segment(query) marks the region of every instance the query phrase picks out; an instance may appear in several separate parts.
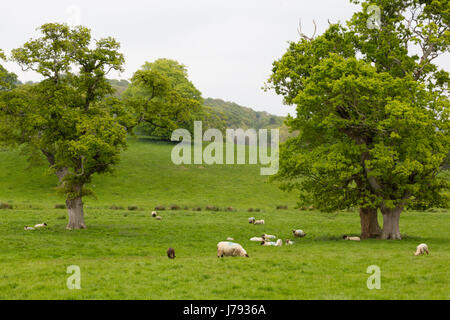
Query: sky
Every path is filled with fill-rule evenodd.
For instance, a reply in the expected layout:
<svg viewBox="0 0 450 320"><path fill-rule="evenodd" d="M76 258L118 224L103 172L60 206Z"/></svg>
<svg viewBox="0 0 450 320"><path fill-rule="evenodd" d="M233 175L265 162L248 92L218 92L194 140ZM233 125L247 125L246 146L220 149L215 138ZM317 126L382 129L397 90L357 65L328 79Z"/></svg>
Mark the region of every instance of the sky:
<svg viewBox="0 0 450 320"><path fill-rule="evenodd" d="M300 18L303 32L311 36L314 31L313 19L317 25L317 35L325 31L328 25L327 20L346 22L359 7L346 0L149 0L73 0L69 1L29 0L2 1L0 5L0 48L7 52L22 45L32 37L37 36L36 27L48 22L61 22L73 25L80 24L90 28L94 39L111 36L121 43L121 51L126 58L125 71L121 74L110 74L109 78L128 79L147 61L153 61L159 58L175 59L187 67L190 79L205 97L218 98L277 115L295 114L295 107L283 105L282 98L271 91L266 93L262 88L271 73L272 63L281 57L288 47L288 42L299 40L297 29ZM20 81L39 80L39 75L31 71L23 72L15 63L7 62L4 67L18 74Z"/></svg>

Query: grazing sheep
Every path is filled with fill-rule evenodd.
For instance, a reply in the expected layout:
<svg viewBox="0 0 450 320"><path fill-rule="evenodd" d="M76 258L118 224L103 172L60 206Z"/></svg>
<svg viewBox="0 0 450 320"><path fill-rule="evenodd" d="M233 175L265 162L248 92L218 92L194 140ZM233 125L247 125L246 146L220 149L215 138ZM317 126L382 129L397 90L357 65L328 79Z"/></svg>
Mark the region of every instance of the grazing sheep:
<svg viewBox="0 0 450 320"><path fill-rule="evenodd" d="M282 241L283 240L279 239L275 242L262 241L261 244L263 246L282 246Z"/></svg>
<svg viewBox="0 0 450 320"><path fill-rule="evenodd" d="M45 227L48 225L45 223L41 223L43 224L37 224L33 227L36 228L40 228Z"/></svg>
<svg viewBox="0 0 450 320"><path fill-rule="evenodd" d="M428 256L429 253L428 246L424 243L417 245L416 252L414 254L415 256L422 255L426 252Z"/></svg>
<svg viewBox="0 0 450 320"><path fill-rule="evenodd" d="M256 220L252 223L256 225L256 224L260 225L259 224L263 225L261 224L265 224L265 221L263 220Z"/></svg>
<svg viewBox="0 0 450 320"><path fill-rule="evenodd" d="M286 245L293 245L294 243L295 242L289 239L286 239L285 242Z"/></svg>
<svg viewBox="0 0 450 320"><path fill-rule="evenodd" d="M276 239L276 236L274 235L263 234L262 237L266 239Z"/></svg>
<svg viewBox="0 0 450 320"><path fill-rule="evenodd" d="M297 230L292 230L294 237L305 237L306 235L306 234L303 230L299 229Z"/></svg>
<svg viewBox="0 0 450 320"><path fill-rule="evenodd" d="M343 239L347 240L358 241L362 240L359 238L361 237L354 236L356 237L350 237L346 235L345 236L344 234Z"/></svg>
<svg viewBox="0 0 450 320"><path fill-rule="evenodd" d="M222 241L217 244L217 255L219 259L219 257L228 256L234 256L249 257L249 256L244 248L239 244L232 242L228 242Z"/></svg>
<svg viewBox="0 0 450 320"><path fill-rule="evenodd" d="M162 220L162 217L160 216L156 216L155 219L158 220Z"/></svg>
<svg viewBox="0 0 450 320"><path fill-rule="evenodd" d="M157 216L157 212L156 211L152 211L151 215L152 217L156 217Z"/></svg>
<svg viewBox="0 0 450 320"><path fill-rule="evenodd" d="M250 241L253 241L262 242L266 240L262 237L254 237L250 238Z"/></svg>
<svg viewBox="0 0 450 320"><path fill-rule="evenodd" d="M248 218L249 225L250 224L252 224L257 220L253 217L252 217Z"/></svg>
<svg viewBox="0 0 450 320"><path fill-rule="evenodd" d="M231 237L227 237L226 241L227 240L228 241L232 241L235 239Z"/></svg>
<svg viewBox="0 0 450 320"><path fill-rule="evenodd" d="M174 259L176 256L175 257L175 252L173 248L168 248L167 253L168 258L170 259Z"/></svg>
<svg viewBox="0 0 450 320"><path fill-rule="evenodd" d="M24 230L35 230L35 228L27 226L26 227L25 225Z"/></svg>

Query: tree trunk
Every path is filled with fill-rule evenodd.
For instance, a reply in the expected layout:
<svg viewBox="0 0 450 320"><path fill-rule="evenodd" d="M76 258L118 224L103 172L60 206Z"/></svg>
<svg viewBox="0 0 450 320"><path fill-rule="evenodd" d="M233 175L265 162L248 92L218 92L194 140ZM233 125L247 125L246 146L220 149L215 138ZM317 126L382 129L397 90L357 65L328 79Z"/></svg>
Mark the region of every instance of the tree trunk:
<svg viewBox="0 0 450 320"><path fill-rule="evenodd" d="M399 224L400 214L403 209L402 205L393 209L386 208L382 209L383 221L383 228L381 238L382 239L400 240L401 237L399 229Z"/></svg>
<svg viewBox="0 0 450 320"><path fill-rule="evenodd" d="M361 230L361 236L360 234L361 239L374 238L378 238L381 234L382 231L379 225L377 217L377 208L360 208Z"/></svg>
<svg viewBox="0 0 450 320"><path fill-rule="evenodd" d="M68 225L67 225L66 229L72 230L75 229L85 229L86 227L84 220L84 216L83 207L82 197L77 197L75 198L66 200L66 204L68 209L69 219Z"/></svg>

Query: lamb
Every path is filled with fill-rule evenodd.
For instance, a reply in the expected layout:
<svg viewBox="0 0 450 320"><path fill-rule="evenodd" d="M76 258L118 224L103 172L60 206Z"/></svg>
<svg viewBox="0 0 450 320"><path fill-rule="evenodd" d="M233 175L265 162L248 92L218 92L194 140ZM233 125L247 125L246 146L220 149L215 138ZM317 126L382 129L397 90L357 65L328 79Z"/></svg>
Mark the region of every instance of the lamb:
<svg viewBox="0 0 450 320"><path fill-rule="evenodd" d="M155 219L158 220L162 220L162 217L160 216L156 216Z"/></svg>
<svg viewBox="0 0 450 320"><path fill-rule="evenodd" d="M261 242L266 240L262 237L254 237L250 238L250 241L254 241Z"/></svg>
<svg viewBox="0 0 450 320"><path fill-rule="evenodd" d="M299 229L297 230L292 230L294 237L305 237L306 235L306 234L303 230Z"/></svg>
<svg viewBox="0 0 450 320"><path fill-rule="evenodd" d="M228 256L237 256L246 257L248 258L249 256L246 251L241 245L237 243L231 242L222 241L217 244L217 255L219 259L219 257Z"/></svg>
<svg viewBox="0 0 450 320"><path fill-rule="evenodd" d="M33 227L36 228L40 228L48 226L47 225L45 222L41 224L37 224Z"/></svg>
<svg viewBox="0 0 450 320"><path fill-rule="evenodd" d="M290 240L291 239L286 239L285 242L286 245L290 245L294 244L294 241Z"/></svg>
<svg viewBox="0 0 450 320"><path fill-rule="evenodd" d="M253 217L252 217L248 218L248 220L249 224L253 224L254 223L256 219Z"/></svg>
<svg viewBox="0 0 450 320"><path fill-rule="evenodd" d="M228 241L232 241L235 239L231 237L227 237L226 241L227 240Z"/></svg>
<svg viewBox="0 0 450 320"><path fill-rule="evenodd" d="M420 244L416 247L416 252L414 254L415 256L422 255L426 252L428 256L429 252L427 244L423 243L422 243Z"/></svg>
<svg viewBox="0 0 450 320"><path fill-rule="evenodd" d="M275 235L271 235L263 234L262 237L266 239L276 239L276 236Z"/></svg>
<svg viewBox="0 0 450 320"><path fill-rule="evenodd" d="M152 211L151 215L152 217L156 217L157 216L157 212L156 211Z"/></svg>
<svg viewBox="0 0 450 320"><path fill-rule="evenodd" d="M265 221L263 220L256 220L252 223L256 225L256 224L260 225L259 224L263 225L261 224L265 224Z"/></svg>
<svg viewBox="0 0 450 320"><path fill-rule="evenodd" d="M345 236L344 234L343 239L347 240L358 241L362 240L359 238L361 237L354 236L356 237L350 237L346 235Z"/></svg>
<svg viewBox="0 0 450 320"><path fill-rule="evenodd" d="M282 246L282 241L283 240L279 239L275 242L262 241L261 244L263 246Z"/></svg>
<svg viewBox="0 0 450 320"><path fill-rule="evenodd" d="M167 253L168 258L170 259L174 259L176 256L175 257L175 252L173 248L168 248Z"/></svg>
<svg viewBox="0 0 450 320"><path fill-rule="evenodd" d="M25 225L24 230L35 230L35 228L27 226L26 227Z"/></svg>

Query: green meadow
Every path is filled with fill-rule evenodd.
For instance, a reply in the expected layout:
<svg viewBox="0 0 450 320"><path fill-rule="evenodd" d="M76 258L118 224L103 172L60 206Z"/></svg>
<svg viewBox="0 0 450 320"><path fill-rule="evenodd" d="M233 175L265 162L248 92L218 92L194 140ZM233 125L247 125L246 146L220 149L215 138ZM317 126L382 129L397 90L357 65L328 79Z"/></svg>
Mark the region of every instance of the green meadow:
<svg viewBox="0 0 450 320"><path fill-rule="evenodd" d="M84 198L87 230L66 231L67 213L65 209L55 209L55 205L64 203L64 199L55 192L56 177L48 173L45 165L29 168L25 157L18 151L0 150L0 202L11 204L12 209L0 209L0 299L449 299L450 221L448 210L435 209L424 212L403 211L400 224L403 241L368 240L357 242L342 240L342 234L358 235L360 229L358 211L325 213L295 209L296 195L283 192L265 176L259 175L260 165L174 165L170 160L173 145L135 137L129 139L129 149L123 153L115 173L94 177L91 186L97 196ZM263 247L258 243L249 241L250 237L268 233L283 239L292 239L293 228L304 230L308 235L291 246ZM247 250L249 258L234 257L216 258L216 244L231 236ZM81 290L67 289L67 266L78 265L81 271ZM381 273L381 288L369 290L367 267L377 265ZM415 247L424 241L430 247L430 255L414 257ZM26 232L23 226L46 222L49 228ZM159 211L162 221L151 218L151 212L155 206L164 206L167 210ZM265 225L249 225L247 219L251 216L265 220ZM177 257L173 261L167 258L166 249L173 246ZM206 206L216 206L220 211L207 211ZM277 205L287 206L288 210L276 210ZM168 210L173 205L179 206L180 210ZM138 210L128 210L128 206L136 206ZM247 212L251 208L260 212ZM203 211L193 211L200 206ZM225 211L230 206L234 211Z"/></svg>

